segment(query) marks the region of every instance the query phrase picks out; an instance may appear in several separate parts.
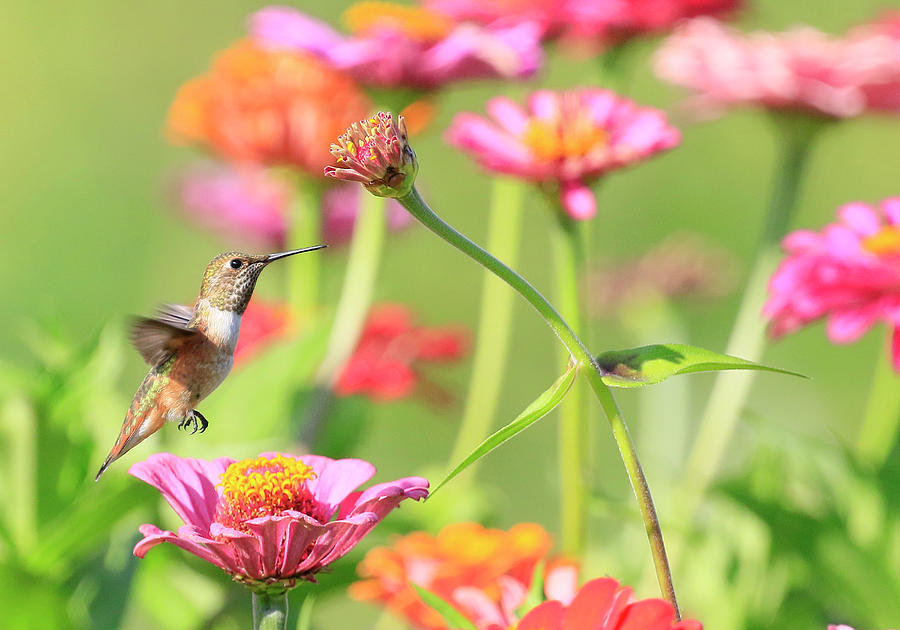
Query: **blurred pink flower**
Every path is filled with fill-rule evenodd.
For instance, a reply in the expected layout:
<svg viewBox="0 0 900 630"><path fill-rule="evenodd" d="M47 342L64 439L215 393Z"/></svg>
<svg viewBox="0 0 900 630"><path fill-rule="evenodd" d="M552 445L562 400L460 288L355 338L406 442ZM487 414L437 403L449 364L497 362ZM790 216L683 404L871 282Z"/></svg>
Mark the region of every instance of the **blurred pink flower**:
<svg viewBox="0 0 900 630"><path fill-rule="evenodd" d="M202 163L185 169L176 179L178 203L188 216L201 226L222 234L227 239L240 239L254 245L280 247L284 245L287 232L287 209L294 196L293 190L285 181L263 168L251 166L235 166L211 163ZM321 208L323 215L322 235L325 242L331 246L345 244L350 240L364 192L357 184L339 183L324 189ZM411 224L412 218L397 202L388 201L388 228L394 232Z"/></svg>
<svg viewBox="0 0 900 630"><path fill-rule="evenodd" d="M662 79L688 88L696 92L691 102L701 111L714 111L725 106L750 105L809 113L838 118L860 115L868 110L900 111L900 54L897 42L885 30L870 26L857 28L841 38L831 37L810 27L802 27L781 33L759 32L743 34L710 18L698 18L682 25L663 44L657 53L655 70Z"/></svg>
<svg viewBox="0 0 900 630"><path fill-rule="evenodd" d="M702 630L701 622L691 619L676 621L674 609L668 602L657 598L637 600L630 587L620 585L616 579L606 577L592 580L584 584L570 602L551 600L539 604L526 613L519 623L511 626L501 625L488 626L488 630L575 630L587 629L600 630Z"/></svg>
<svg viewBox="0 0 900 630"><path fill-rule="evenodd" d="M361 2L350 7L344 18L356 35L348 36L338 33L327 24L292 8L275 6L258 11L251 17L251 32L256 41L269 49L302 51L316 55L336 68L347 72L362 84L390 88L435 89L454 81L473 79L529 77L542 63L538 25L529 23L483 27L473 24L457 24L446 16L423 9L382 2Z"/></svg>
<svg viewBox="0 0 900 630"><path fill-rule="evenodd" d="M573 218L585 221L596 214L596 200L587 185L609 172L631 165L677 145L680 140L680 132L668 124L665 114L653 108L643 107L610 91L596 88L581 88L562 92L540 90L530 94L527 112L507 97L496 97L488 101L486 108L493 121L471 113L460 113L454 119L446 135L448 142L469 153L487 170L516 176L548 186L558 193L563 208Z"/></svg>
<svg viewBox="0 0 900 630"><path fill-rule="evenodd" d="M545 37L566 37L599 39L604 44L617 44L636 36L667 30L683 19L704 15L722 15L733 11L741 5L741 0L597 0L590 2L583 0L425 0L428 7L458 19L489 23L498 20L513 22L528 21L540 24Z"/></svg>
<svg viewBox="0 0 900 630"><path fill-rule="evenodd" d="M856 340L878 321L883 319L893 330L893 361L895 370L900 371L900 198L890 198L881 202L879 209L860 202L843 205L838 211L839 221L827 226L820 232L800 230L791 233L782 241L787 256L770 280L769 289L770 295L762 313L770 320L770 334L776 338L795 331L820 318L827 318L827 335L834 343L848 343Z"/></svg>
<svg viewBox="0 0 900 630"><path fill-rule="evenodd" d="M129 473L157 488L185 524L175 533L146 524L139 528L145 538L134 547L134 555L143 558L149 549L163 542L169 542L223 569L239 581L259 588L277 582L290 589L299 580L315 581L315 574L351 550L372 528L405 498L420 499L427 496L428 481L418 476L375 485L362 492L353 490L374 475L375 469L370 463L356 459L335 460L315 455L294 456L267 452L254 459L238 461L224 457L211 461L178 457L168 453L159 453L130 467Z"/></svg>

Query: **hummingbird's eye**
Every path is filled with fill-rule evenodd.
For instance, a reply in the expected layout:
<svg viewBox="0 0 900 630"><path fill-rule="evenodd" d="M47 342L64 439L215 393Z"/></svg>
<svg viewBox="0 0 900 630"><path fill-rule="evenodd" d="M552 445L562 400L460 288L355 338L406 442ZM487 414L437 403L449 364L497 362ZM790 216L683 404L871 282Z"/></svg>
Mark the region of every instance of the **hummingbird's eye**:
<svg viewBox="0 0 900 630"><path fill-rule="evenodd" d="M233 269L239 269L242 265L242 261L238 259L232 259L230 262L230 267Z"/></svg>

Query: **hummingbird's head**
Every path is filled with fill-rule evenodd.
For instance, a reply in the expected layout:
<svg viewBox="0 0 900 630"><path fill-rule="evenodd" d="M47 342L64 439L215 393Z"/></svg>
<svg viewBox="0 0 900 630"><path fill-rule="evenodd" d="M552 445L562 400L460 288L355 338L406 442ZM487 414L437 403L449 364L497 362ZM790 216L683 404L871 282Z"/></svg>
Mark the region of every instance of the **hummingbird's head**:
<svg viewBox="0 0 900 630"><path fill-rule="evenodd" d="M255 255L234 251L222 253L214 258L206 268L200 290L200 299L207 299L211 306L220 310L233 311L239 315L243 314L251 297L260 273L271 262L296 254L324 248L325 244L311 247L264 255Z"/></svg>

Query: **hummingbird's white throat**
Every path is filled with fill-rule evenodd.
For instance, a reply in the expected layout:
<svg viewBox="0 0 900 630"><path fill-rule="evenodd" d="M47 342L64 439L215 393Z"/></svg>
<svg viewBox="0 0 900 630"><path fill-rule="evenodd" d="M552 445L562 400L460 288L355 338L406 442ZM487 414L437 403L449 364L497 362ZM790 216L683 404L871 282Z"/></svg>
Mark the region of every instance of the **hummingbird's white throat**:
<svg viewBox="0 0 900 630"><path fill-rule="evenodd" d="M211 306L207 300L202 300L198 305L201 316L205 316L207 326L206 335L211 341L225 351L233 354L238 338L241 320L241 316L232 310L222 310Z"/></svg>

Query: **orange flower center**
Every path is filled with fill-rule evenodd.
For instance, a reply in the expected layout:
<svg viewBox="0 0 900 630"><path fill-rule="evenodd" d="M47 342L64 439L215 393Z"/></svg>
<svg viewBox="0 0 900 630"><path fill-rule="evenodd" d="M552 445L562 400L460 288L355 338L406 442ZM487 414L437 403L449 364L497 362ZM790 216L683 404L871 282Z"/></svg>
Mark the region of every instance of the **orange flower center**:
<svg viewBox="0 0 900 630"><path fill-rule="evenodd" d="M265 516L276 516L287 510L298 511L321 520L321 515L316 514L316 501L307 486L307 481L316 477L314 470L296 458L277 455L271 458L263 457L239 461L231 464L221 476L222 494L217 508L215 520L224 526L243 531L250 531L245 524L247 520Z"/></svg>
<svg viewBox="0 0 900 630"><path fill-rule="evenodd" d="M862 245L864 249L878 256L892 256L900 254L900 229L893 226L884 226L877 233L862 240Z"/></svg>
<svg viewBox="0 0 900 630"><path fill-rule="evenodd" d="M441 39L451 31L453 23L449 17L422 8L397 5L388 2L364 1L353 5L342 14L344 22L350 31L356 33L363 33L381 28L389 29L401 32L411 38L422 41L435 41Z"/></svg>
<svg viewBox="0 0 900 630"><path fill-rule="evenodd" d="M605 146L608 141L608 133L585 115L578 115L571 118L550 122L538 119L531 119L522 139L540 160L553 161L568 158L579 158Z"/></svg>

